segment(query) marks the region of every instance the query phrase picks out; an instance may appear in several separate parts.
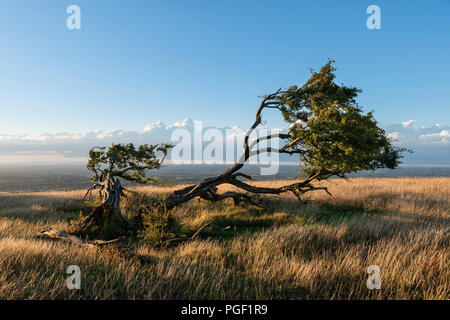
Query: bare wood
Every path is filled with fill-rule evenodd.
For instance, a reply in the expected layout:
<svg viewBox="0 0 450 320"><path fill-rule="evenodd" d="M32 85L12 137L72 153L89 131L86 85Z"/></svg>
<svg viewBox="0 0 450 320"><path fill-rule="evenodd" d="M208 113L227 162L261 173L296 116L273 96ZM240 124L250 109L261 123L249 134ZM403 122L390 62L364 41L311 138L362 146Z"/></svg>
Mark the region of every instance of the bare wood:
<svg viewBox="0 0 450 320"><path fill-rule="evenodd" d="M166 199L164 205L165 209L169 210L183 203L191 200L197 197L214 202L229 198L232 198L236 204L247 202L259 206L248 194L236 192L226 192L220 195L217 191L219 185L226 184L230 184L249 193L260 194L279 194L287 192L292 192L299 200L301 194L315 190L323 190L330 194L326 187L314 187L311 182L326 173L322 170L312 174L304 180L278 188L266 188L253 186L243 182L237 178L240 177L251 179L249 176L238 172L245 164L251 156L269 152L273 152L291 154L298 154L306 161L308 161L303 150L294 148L294 147L301 138L297 138L289 142L281 148L264 148L251 150L262 141L269 140L277 138L282 140L291 139L290 134L276 134L260 137L249 143L251 133L262 123L261 113L265 108L274 109L279 109L280 105L276 98L282 93L280 88L278 91L265 97L257 110L254 123L247 131L244 138L243 151L238 160L227 169L216 176L206 179L201 182L173 192Z"/></svg>
<svg viewBox="0 0 450 320"><path fill-rule="evenodd" d="M49 228L49 227L43 229L39 231L35 238L40 239L53 240L57 240L73 244L80 245L84 245L100 247L116 243L124 239L122 236L116 239L106 241L104 240L95 240L91 241L85 240L57 229Z"/></svg>
<svg viewBox="0 0 450 320"><path fill-rule="evenodd" d="M138 255L136 252L136 248L132 246L118 243L126 238L124 236L109 241L101 240L95 240L91 241L85 240L60 230L49 228L45 228L38 232L38 233L34 238L42 240L60 241L68 244L96 249L106 253L114 259L120 258L118 259L132 260L133 262L148 263L148 261L145 256Z"/></svg>

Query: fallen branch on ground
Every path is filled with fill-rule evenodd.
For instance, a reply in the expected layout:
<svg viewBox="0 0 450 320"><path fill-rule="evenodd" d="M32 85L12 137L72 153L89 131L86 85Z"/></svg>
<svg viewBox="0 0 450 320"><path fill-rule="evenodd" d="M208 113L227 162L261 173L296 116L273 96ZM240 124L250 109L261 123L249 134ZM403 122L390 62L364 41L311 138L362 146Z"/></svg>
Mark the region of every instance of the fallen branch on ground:
<svg viewBox="0 0 450 320"><path fill-rule="evenodd" d="M118 242L124 240L126 237L122 237L115 239L106 241L104 240L95 240L91 241L82 239L73 235L67 233L63 231L47 227L41 230L35 237L36 239L56 241L61 241L63 242L80 246L86 246L99 249L104 250L111 254L111 255L118 256L125 259L136 259L142 262L143 257L135 253L135 248L131 246L123 244L119 244Z"/></svg>

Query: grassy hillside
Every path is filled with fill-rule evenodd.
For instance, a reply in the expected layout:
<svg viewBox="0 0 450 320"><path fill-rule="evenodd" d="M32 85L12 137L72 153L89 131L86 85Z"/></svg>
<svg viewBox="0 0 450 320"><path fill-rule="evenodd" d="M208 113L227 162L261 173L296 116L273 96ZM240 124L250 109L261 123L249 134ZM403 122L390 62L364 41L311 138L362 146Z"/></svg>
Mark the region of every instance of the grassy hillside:
<svg viewBox="0 0 450 320"><path fill-rule="evenodd" d="M303 206L290 195L261 198L268 210L264 212L249 208L235 207L228 201L214 204L195 200L175 210L174 215L180 219L184 231L187 235L210 220L223 227L230 226L229 231L205 230L197 240L169 249L153 249L145 245L139 247L138 252L147 258L148 263L142 264L115 256L103 250L35 239L36 232L46 226L67 230L69 220L80 212L83 191L28 193L0 193L0 299L446 299L450 298L450 248L449 244L450 216L450 178L356 178L349 180L333 180L325 182L333 197L319 191L307 195L308 203ZM64 284L67 266L80 265L82 273L82 290L69 291ZM381 269L381 290L368 290L366 286L366 267L377 264ZM135 189L148 195L168 192L174 188L143 187ZM133 211L137 204L125 201L123 207L125 213ZM282 185L281 181L255 182L259 185Z"/></svg>

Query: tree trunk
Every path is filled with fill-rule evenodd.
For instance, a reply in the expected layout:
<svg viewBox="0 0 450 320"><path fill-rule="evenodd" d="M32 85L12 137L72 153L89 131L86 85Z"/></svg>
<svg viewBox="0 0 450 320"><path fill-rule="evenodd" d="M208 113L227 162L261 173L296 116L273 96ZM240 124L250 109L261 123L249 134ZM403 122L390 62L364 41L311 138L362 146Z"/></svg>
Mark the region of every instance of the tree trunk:
<svg viewBox="0 0 450 320"><path fill-rule="evenodd" d="M277 188L259 187L248 184L238 179L241 178L252 179L247 175L239 172L251 156L269 152L273 152L289 154L301 154L305 151L293 147L299 138L293 140L281 148L257 148L257 150L252 150L252 148L257 147L260 142L275 139L287 139L291 138L290 134L284 134L280 133L259 137L255 139L250 143L249 139L252 133L262 122L261 114L264 108L279 108L280 104L277 98L281 90L265 97L257 111L254 123L247 131L244 138L243 152L237 161L226 170L214 177L206 179L201 182L173 192L165 199L164 208L169 210L194 198L199 197L211 201L219 201L228 198L232 198L236 204L243 202L247 202L260 207L247 193L258 194L268 194L277 195L287 192L291 192L300 200L303 193L315 190L324 190L329 193L326 187L314 187L311 183L314 179L325 178L334 174L334 173L321 170L310 174L305 180ZM220 194L218 192L218 185L229 184L248 193L230 191Z"/></svg>
<svg viewBox="0 0 450 320"><path fill-rule="evenodd" d="M101 204L97 207L83 220L74 233L81 236L88 236L94 233L102 235L104 237L111 238L123 235L129 230L129 223L122 215L120 205L120 201L122 193L122 187L119 179L114 177L106 179L104 194Z"/></svg>

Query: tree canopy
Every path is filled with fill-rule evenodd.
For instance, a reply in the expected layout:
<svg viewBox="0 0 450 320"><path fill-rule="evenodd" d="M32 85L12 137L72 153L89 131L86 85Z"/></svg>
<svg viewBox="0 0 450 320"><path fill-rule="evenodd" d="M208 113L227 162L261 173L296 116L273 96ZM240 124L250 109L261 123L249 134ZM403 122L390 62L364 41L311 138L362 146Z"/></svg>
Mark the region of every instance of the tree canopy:
<svg viewBox="0 0 450 320"><path fill-rule="evenodd" d="M160 167L172 145L168 144L150 145L144 144L136 148L132 143L124 145L122 144L113 144L107 149L104 147L95 147L90 150L87 168L93 172L92 180L96 182L105 180L108 176L112 176L124 179L128 181L144 184L150 181L156 181L148 175L148 170L161 168ZM162 158L157 158L156 153L158 152L162 153Z"/></svg>
<svg viewBox="0 0 450 320"><path fill-rule="evenodd" d="M379 168L395 168L400 164L401 153L404 149L393 146L392 142L386 135L385 131L379 127L371 112L364 114L355 99L361 91L360 89L336 84L333 64L331 60L317 72L313 72L309 80L302 87L292 86L285 91L278 94L275 98L278 107L281 111L285 121L290 124L288 149L294 150L299 154L301 167L306 175L321 172L323 176L332 175L343 175L354 171L365 170L373 170Z"/></svg>

